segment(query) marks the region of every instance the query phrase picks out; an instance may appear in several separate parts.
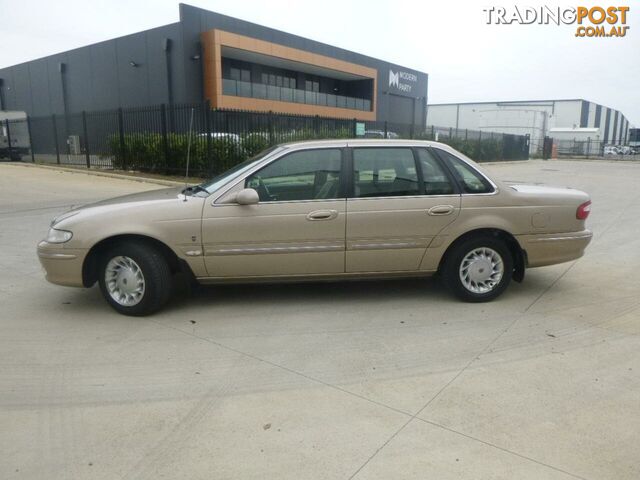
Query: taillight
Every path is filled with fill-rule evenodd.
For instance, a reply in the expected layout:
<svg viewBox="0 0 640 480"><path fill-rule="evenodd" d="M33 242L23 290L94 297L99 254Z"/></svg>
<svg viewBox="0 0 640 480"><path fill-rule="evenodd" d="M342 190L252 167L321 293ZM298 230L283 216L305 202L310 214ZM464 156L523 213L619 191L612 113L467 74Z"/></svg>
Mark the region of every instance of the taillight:
<svg viewBox="0 0 640 480"><path fill-rule="evenodd" d="M576 214L576 218L579 220L585 220L589 216L591 209L591 201L587 201L580 205L577 209Z"/></svg>

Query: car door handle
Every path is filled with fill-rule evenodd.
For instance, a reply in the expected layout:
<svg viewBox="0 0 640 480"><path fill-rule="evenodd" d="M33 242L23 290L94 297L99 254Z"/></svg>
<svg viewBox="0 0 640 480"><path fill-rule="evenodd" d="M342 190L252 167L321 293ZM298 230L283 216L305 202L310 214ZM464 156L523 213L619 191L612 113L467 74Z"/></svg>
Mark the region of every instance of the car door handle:
<svg viewBox="0 0 640 480"><path fill-rule="evenodd" d="M337 210L316 210L311 212L306 216L307 220L313 221L326 220L330 220L335 218L339 215Z"/></svg>
<svg viewBox="0 0 640 480"><path fill-rule="evenodd" d="M454 210L454 207L451 205L438 205L431 208L427 211L428 214L432 216L442 216L451 214Z"/></svg>

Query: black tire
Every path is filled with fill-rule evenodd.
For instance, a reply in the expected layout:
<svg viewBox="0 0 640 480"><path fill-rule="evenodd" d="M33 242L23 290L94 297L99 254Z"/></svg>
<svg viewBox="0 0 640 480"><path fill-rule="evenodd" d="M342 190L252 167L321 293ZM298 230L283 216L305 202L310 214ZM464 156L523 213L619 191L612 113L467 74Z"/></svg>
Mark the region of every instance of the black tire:
<svg viewBox="0 0 640 480"><path fill-rule="evenodd" d="M102 294L108 303L121 314L133 316L144 316L154 313L164 306L171 296L172 290L172 274L167 260L161 252L153 246L142 242L129 241L120 243L109 248L100 258L99 271L99 283ZM105 275L108 263L116 257L127 257L137 264L142 274L144 283L144 292L141 299L135 305L124 305L115 300L109 292Z"/></svg>
<svg viewBox="0 0 640 480"><path fill-rule="evenodd" d="M513 274L513 257L506 243L498 238L487 235L479 235L461 241L453 246L444 260L441 270L442 277L445 284L458 298L468 302L485 302L493 300L503 293L509 284ZM500 280L487 292L475 292L467 288L461 279L460 268L465 257L475 249L487 248L496 252L502 258L503 270Z"/></svg>

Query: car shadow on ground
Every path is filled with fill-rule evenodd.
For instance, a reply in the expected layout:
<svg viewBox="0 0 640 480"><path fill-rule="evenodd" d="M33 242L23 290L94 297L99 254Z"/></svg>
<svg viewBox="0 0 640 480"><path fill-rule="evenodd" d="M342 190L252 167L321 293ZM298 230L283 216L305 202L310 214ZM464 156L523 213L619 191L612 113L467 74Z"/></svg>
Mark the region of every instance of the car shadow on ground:
<svg viewBox="0 0 640 480"><path fill-rule="evenodd" d="M462 303L446 288L439 277L413 278L374 280L326 281L293 283L258 283L219 285L195 285L190 288L181 288L165 308L168 311L177 311L186 307L210 307L224 305L225 307L244 306L249 302L254 306L258 304L287 307L310 304L331 306L352 305L361 302L385 303L390 302L432 302L458 304ZM522 295L543 289L547 286L533 277L522 283L512 282L501 298L509 298Z"/></svg>
<svg viewBox="0 0 640 480"><path fill-rule="evenodd" d="M245 308L249 304L254 308L292 308L313 305L316 309L329 308L345 308L356 307L362 303L381 305L391 303L402 305L408 303L417 304L466 305L450 293L439 277L421 278L412 278L392 279L302 282L294 283L258 283L211 285L190 284L178 278L174 295L160 313L172 315L190 309L229 308ZM84 314L96 309L110 309L103 298L99 288L95 286L89 289L66 289L67 294L60 299L65 306ZM512 282L502 296L490 303L501 303L506 300L518 302L520 298L535 298L549 286L549 277L537 274L529 274L523 283Z"/></svg>

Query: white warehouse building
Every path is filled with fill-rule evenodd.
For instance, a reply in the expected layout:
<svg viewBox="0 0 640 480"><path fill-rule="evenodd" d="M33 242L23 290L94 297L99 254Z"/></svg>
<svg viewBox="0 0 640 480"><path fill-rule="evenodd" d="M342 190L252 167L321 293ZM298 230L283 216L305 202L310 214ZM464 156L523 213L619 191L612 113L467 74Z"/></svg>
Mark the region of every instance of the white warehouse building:
<svg viewBox="0 0 640 480"><path fill-rule="evenodd" d="M427 108L427 125L463 130L478 130L482 132L497 132L524 135L528 134L531 138L531 154L541 150L544 137L548 136L564 140L573 140L598 142L603 145L628 143L629 122L621 112L583 99L459 103L441 104L429 104Z"/></svg>

